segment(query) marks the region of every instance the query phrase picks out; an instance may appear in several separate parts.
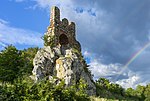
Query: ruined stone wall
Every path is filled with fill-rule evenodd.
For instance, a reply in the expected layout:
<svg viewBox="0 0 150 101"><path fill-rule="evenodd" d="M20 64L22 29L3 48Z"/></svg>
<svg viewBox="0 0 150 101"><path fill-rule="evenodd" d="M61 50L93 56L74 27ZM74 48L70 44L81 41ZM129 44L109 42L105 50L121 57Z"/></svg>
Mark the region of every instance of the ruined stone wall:
<svg viewBox="0 0 150 101"><path fill-rule="evenodd" d="M80 43L77 41L75 37L76 37L75 34L75 24L74 22L70 22L65 18L64 17L61 21L60 18L60 12L59 8L55 7L52 7L51 11L50 26L48 27L48 31L45 33L49 36L51 36L55 37L55 43L56 45L60 45L60 41L59 39L62 34L66 35L68 39L68 42L70 43L68 43L70 47L73 47L79 50L80 51L81 51L80 47Z"/></svg>

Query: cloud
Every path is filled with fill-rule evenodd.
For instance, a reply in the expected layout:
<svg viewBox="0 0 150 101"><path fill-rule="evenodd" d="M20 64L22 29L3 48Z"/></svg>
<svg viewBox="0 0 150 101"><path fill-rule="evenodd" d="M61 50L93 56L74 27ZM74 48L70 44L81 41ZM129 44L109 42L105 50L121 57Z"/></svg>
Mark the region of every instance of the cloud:
<svg viewBox="0 0 150 101"><path fill-rule="evenodd" d="M32 31L24 29L16 28L9 25L7 21L0 19L0 42L1 46L5 47L5 46L9 44L18 45L18 44L24 46L22 45L37 46L42 46L42 42L41 37L43 35L37 32Z"/></svg>
<svg viewBox="0 0 150 101"><path fill-rule="evenodd" d="M114 64L107 64L107 65L102 63L101 60L102 59L98 59L94 57L96 59L91 59L90 63L87 65L90 65L89 69L91 70L92 74L94 74L94 80L96 80L100 78L106 78L110 80L111 82L116 83L120 85L124 88L128 88L133 87L131 88L136 88L136 86L140 84L140 85L144 85L144 86L150 82L148 74L144 74L141 72L132 71L130 68L128 68L121 74L118 73L123 69L123 65L121 64L116 63ZM91 55L87 55L90 57L91 57ZM90 53L86 52L84 53L88 53L88 54Z"/></svg>
<svg viewBox="0 0 150 101"><path fill-rule="evenodd" d="M133 75L135 76L131 76L131 77L127 79L123 79L116 82L117 83L121 85L122 87L127 88L132 87L130 88L134 88L138 85L136 85L138 81L140 78L139 76Z"/></svg>
<svg viewBox="0 0 150 101"><path fill-rule="evenodd" d="M118 75L119 75L119 71L121 70L122 65L120 64L111 64L107 65L100 62L100 60L94 59L95 60L91 60L90 64L89 62L90 67L89 68L92 72L93 75L94 73L94 78L97 79L101 77L105 77L110 79L114 79L112 78Z"/></svg>
<svg viewBox="0 0 150 101"><path fill-rule="evenodd" d="M132 75L134 76L129 76L129 78L128 79L124 79L116 81L116 83L121 85L123 87L127 89L127 88L131 88L130 87L135 89L138 85L141 85L146 86L146 83L147 85L150 81L148 80L143 81L142 78L142 76L137 74Z"/></svg>
<svg viewBox="0 0 150 101"><path fill-rule="evenodd" d="M14 1L18 3L20 3L28 0L11 0L9 1Z"/></svg>
<svg viewBox="0 0 150 101"><path fill-rule="evenodd" d="M0 50L3 50L7 45L0 41Z"/></svg>
<svg viewBox="0 0 150 101"><path fill-rule="evenodd" d="M17 2L22 2L26 0L24 0L14 0Z"/></svg>
<svg viewBox="0 0 150 101"><path fill-rule="evenodd" d="M0 19L0 23L3 24L7 24L10 23L2 19Z"/></svg>

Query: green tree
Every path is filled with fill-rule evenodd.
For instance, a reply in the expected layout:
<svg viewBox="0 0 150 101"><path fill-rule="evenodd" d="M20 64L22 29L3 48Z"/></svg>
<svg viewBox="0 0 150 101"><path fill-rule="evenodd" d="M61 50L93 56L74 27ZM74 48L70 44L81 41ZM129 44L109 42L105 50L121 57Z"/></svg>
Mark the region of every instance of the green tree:
<svg viewBox="0 0 150 101"><path fill-rule="evenodd" d="M96 82L99 86L101 88L109 89L108 88L108 87L110 83L111 82L107 79L103 78L99 78Z"/></svg>
<svg viewBox="0 0 150 101"><path fill-rule="evenodd" d="M39 48L37 47L33 48L31 48L25 49L21 51L21 57L23 62L23 66L20 70L20 74L25 75L31 75L33 67L33 60Z"/></svg>
<svg viewBox="0 0 150 101"><path fill-rule="evenodd" d="M130 97L135 96L135 92L133 88L128 88L126 91L126 95Z"/></svg>
<svg viewBox="0 0 150 101"><path fill-rule="evenodd" d="M113 93L117 94L121 94L123 97L124 93L124 89L118 84L114 84L112 83L110 84L109 85L108 90Z"/></svg>
<svg viewBox="0 0 150 101"><path fill-rule="evenodd" d="M141 100L144 100L145 98L144 94L145 88L145 86L138 85L135 90L136 96L137 97Z"/></svg>
<svg viewBox="0 0 150 101"><path fill-rule="evenodd" d="M106 97L108 97L110 95L110 91L109 93L108 88L110 83L109 80L108 80L104 78L100 78L95 82L96 88L96 92L97 96Z"/></svg>
<svg viewBox="0 0 150 101"><path fill-rule="evenodd" d="M20 51L19 51L13 46L11 45L5 48L5 49L1 51L0 56L0 82L1 80L4 84L4 82L8 82L12 83L14 79L16 79L18 76L19 70L22 65L22 63L20 55Z"/></svg>
<svg viewBox="0 0 150 101"><path fill-rule="evenodd" d="M148 84L145 89L144 94L145 98L145 101L150 101L150 84Z"/></svg>

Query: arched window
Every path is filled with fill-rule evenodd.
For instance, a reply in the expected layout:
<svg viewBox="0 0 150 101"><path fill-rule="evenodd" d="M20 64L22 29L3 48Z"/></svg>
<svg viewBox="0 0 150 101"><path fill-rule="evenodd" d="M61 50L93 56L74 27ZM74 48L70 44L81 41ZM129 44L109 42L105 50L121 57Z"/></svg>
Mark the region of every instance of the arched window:
<svg viewBox="0 0 150 101"><path fill-rule="evenodd" d="M59 37L59 41L60 45L65 45L69 43L68 38L65 34L61 34Z"/></svg>

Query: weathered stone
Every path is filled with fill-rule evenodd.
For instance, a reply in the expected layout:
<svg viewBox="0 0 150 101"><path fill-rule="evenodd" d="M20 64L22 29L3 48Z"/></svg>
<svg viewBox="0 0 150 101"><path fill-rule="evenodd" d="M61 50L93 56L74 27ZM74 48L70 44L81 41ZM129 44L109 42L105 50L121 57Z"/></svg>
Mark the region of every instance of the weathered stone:
<svg viewBox="0 0 150 101"><path fill-rule="evenodd" d="M88 71L85 70L85 68L87 69L85 61L82 56L81 52L81 48L80 43L76 40L75 35L75 23L71 22L70 24L66 18L64 18L61 22L60 19L60 13L58 8L56 7L52 7L51 18L51 24L48 28L48 30L45 34L47 39L45 40L47 43L43 48L38 51L33 61L34 68L32 72L33 74L32 78L34 78L36 82L37 81L44 78L44 77L48 77L50 81L54 79L53 76L57 77L58 79L55 79L54 82L59 83L59 79L63 79L65 80L66 87L67 86L69 86L73 84L74 83L78 83L80 79L83 79L87 84L88 85L87 92L90 95L92 95L96 93L96 88L93 82L91 75Z"/></svg>

